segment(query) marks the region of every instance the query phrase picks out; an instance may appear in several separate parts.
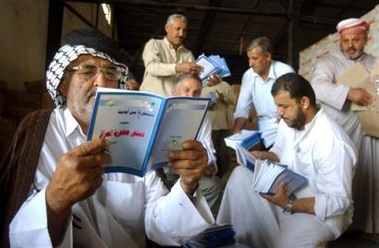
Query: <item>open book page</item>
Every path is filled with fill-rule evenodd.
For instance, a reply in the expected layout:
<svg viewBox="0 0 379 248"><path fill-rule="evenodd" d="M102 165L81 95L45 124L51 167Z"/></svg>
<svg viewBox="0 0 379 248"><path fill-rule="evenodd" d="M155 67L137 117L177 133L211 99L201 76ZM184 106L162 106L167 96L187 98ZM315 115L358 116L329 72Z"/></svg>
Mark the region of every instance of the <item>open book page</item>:
<svg viewBox="0 0 379 248"><path fill-rule="evenodd" d="M148 159L150 151L153 145L154 138L150 137L155 133L158 126L161 105L164 103L164 99L157 95L149 95L138 93L130 94L129 91L99 88L98 91L93 114L88 135L88 139L97 138L102 138L109 139L111 142L109 149L112 156L112 165L104 169L106 172L117 171L122 171L133 174L143 171ZM125 95L126 91L129 94Z"/></svg>
<svg viewBox="0 0 379 248"><path fill-rule="evenodd" d="M124 172L140 176L143 176L150 167L149 161L152 155L158 157L160 162L167 161L167 151L180 149L182 141L186 139L195 139L203 119L205 115L209 99L205 98L183 97L176 97L166 98L156 94L139 91L129 91L117 89L98 88L97 94L88 134L88 140L95 138L102 138L109 139L111 143L109 150L112 156L112 164L105 168L105 172ZM154 144L157 140L157 134L159 134L159 138L157 147L152 154Z"/></svg>
<svg viewBox="0 0 379 248"><path fill-rule="evenodd" d="M188 101L188 98L180 97L176 97L167 99L167 103L163 112L163 117L161 121L159 131L153 149L149 163L154 169L164 164L168 161L167 156L168 152L172 150L180 150L182 147L182 142L189 140L195 140L206 113L209 100L210 99L200 98L196 101ZM191 97L193 99L197 98Z"/></svg>

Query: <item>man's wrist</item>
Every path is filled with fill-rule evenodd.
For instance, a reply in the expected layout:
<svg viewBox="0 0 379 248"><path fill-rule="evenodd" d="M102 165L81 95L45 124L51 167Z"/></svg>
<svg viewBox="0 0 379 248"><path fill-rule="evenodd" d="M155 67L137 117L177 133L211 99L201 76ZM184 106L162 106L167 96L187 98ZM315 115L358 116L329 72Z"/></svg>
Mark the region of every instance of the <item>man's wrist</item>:
<svg viewBox="0 0 379 248"><path fill-rule="evenodd" d="M292 214L293 212L293 205L294 199L290 198L289 198L287 203L285 207L283 208L283 212L286 213Z"/></svg>
<svg viewBox="0 0 379 248"><path fill-rule="evenodd" d="M197 184L189 190L187 186L185 189L181 183L181 185L183 189L183 190L187 196L191 199L192 199L195 193L199 186L199 183L195 183Z"/></svg>

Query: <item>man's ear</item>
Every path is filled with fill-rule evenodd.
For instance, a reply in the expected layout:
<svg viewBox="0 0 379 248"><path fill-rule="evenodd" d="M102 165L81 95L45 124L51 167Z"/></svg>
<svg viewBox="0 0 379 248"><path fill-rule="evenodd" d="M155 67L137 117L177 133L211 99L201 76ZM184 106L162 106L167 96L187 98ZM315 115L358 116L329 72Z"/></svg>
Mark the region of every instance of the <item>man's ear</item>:
<svg viewBox="0 0 379 248"><path fill-rule="evenodd" d="M266 52L266 54L265 55L267 59L271 60L272 58L272 54L270 52Z"/></svg>
<svg viewBox="0 0 379 248"><path fill-rule="evenodd" d="M67 97L68 91L68 84L66 80L67 79L63 79L59 85L58 88L58 90L61 94L62 95L65 97Z"/></svg>
<svg viewBox="0 0 379 248"><path fill-rule="evenodd" d="M301 102L303 109L308 109L310 105L310 99L307 97L303 96L301 100Z"/></svg>

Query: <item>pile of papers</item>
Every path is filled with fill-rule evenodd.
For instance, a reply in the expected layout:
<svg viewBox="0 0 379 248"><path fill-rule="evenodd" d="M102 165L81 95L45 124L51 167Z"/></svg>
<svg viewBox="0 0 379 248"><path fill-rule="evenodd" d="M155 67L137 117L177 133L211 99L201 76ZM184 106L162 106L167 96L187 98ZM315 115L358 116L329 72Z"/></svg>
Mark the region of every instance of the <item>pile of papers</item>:
<svg viewBox="0 0 379 248"><path fill-rule="evenodd" d="M240 133L236 133L232 135L225 138L224 140L227 146L232 148L237 151L236 146L237 144L248 150L260 142L260 136L258 131L256 130L252 130L242 129Z"/></svg>
<svg viewBox="0 0 379 248"><path fill-rule="evenodd" d="M203 72L199 75L204 84L205 82L206 84L207 79L214 74L217 74L223 78L226 77L231 76L231 74L226 62L224 58L223 58L218 55L214 55L206 56L202 53L195 61L195 63L202 66L203 68Z"/></svg>
<svg viewBox="0 0 379 248"><path fill-rule="evenodd" d="M230 224L226 224L224 225L214 225L201 233L193 237L184 244L183 248L214 248L227 247L235 243L235 232Z"/></svg>
<svg viewBox="0 0 379 248"><path fill-rule="evenodd" d="M284 165L266 160L260 164L256 163L255 168L253 189L257 192L268 194L277 194L280 182L284 182L286 185L286 190L288 195L292 194L296 190L302 186L306 184L307 180L305 177L292 171L285 165Z"/></svg>
<svg viewBox="0 0 379 248"><path fill-rule="evenodd" d="M292 194L296 190L303 186L307 183L307 179L303 176L289 169L287 165L285 165L267 160L261 160L256 158L249 150L242 146L242 143L240 139L236 139L234 135L224 138L228 145L235 149L237 162L240 165L246 166L249 169L254 172L253 184L253 188L256 192L268 194L274 194L278 193L279 183L284 182L286 186L286 191L288 195ZM245 137L248 136L245 132ZM245 130L249 132L249 130Z"/></svg>
<svg viewBox="0 0 379 248"><path fill-rule="evenodd" d="M245 165L247 168L254 172L256 162L257 163L262 162L262 160L257 160L255 156L250 152L241 146L237 144L235 147L236 147L235 151L236 153L236 157L237 163L241 165Z"/></svg>

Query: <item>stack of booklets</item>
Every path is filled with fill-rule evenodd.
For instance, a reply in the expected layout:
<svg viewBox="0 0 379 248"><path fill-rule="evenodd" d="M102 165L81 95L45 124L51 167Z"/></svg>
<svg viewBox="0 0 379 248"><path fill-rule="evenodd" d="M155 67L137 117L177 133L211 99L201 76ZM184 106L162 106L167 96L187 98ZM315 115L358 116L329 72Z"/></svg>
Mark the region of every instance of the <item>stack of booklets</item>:
<svg viewBox="0 0 379 248"><path fill-rule="evenodd" d="M307 179L301 175L290 170L287 165L284 165L266 160L260 164L256 163L255 165L254 182L253 187L255 191L267 194L277 194L279 185L283 181L286 185L286 190L288 195L292 194L296 190L303 186L307 183Z"/></svg>
<svg viewBox="0 0 379 248"><path fill-rule="evenodd" d="M231 76L231 74L227 64L224 58L223 58L218 55L214 55L206 56L202 53L195 61L195 63L202 66L203 68L203 72L199 75L204 84L206 81L211 75L216 74L217 74L223 78L226 77Z"/></svg>
<svg viewBox="0 0 379 248"><path fill-rule="evenodd" d="M235 232L230 224L218 225L217 224L212 226L204 231L188 240L183 247L186 248L212 248L231 247L235 242Z"/></svg>
<svg viewBox="0 0 379 248"><path fill-rule="evenodd" d="M236 157L237 163L243 165L244 165L249 169L254 172L255 166L256 163L260 163L264 162L261 160L257 160L255 156L249 151L241 146L242 145L237 144L235 147Z"/></svg>
<svg viewBox="0 0 379 248"><path fill-rule="evenodd" d="M273 194L277 193L278 185L283 181L286 185L287 194L289 195L306 184L307 183L307 179L301 175L290 170L287 165L285 165L269 161L270 160L260 160L255 157L252 153L241 146L238 143L235 147L237 163L245 166L249 169L254 172L253 189L257 192L265 193L269 194Z"/></svg>
<svg viewBox="0 0 379 248"><path fill-rule="evenodd" d="M240 133L236 133L225 138L224 139L225 142L227 146L232 148L236 151L236 146L237 144L248 150L254 146L254 145L258 144L260 140L260 136L258 131L256 130L252 130L242 129Z"/></svg>

